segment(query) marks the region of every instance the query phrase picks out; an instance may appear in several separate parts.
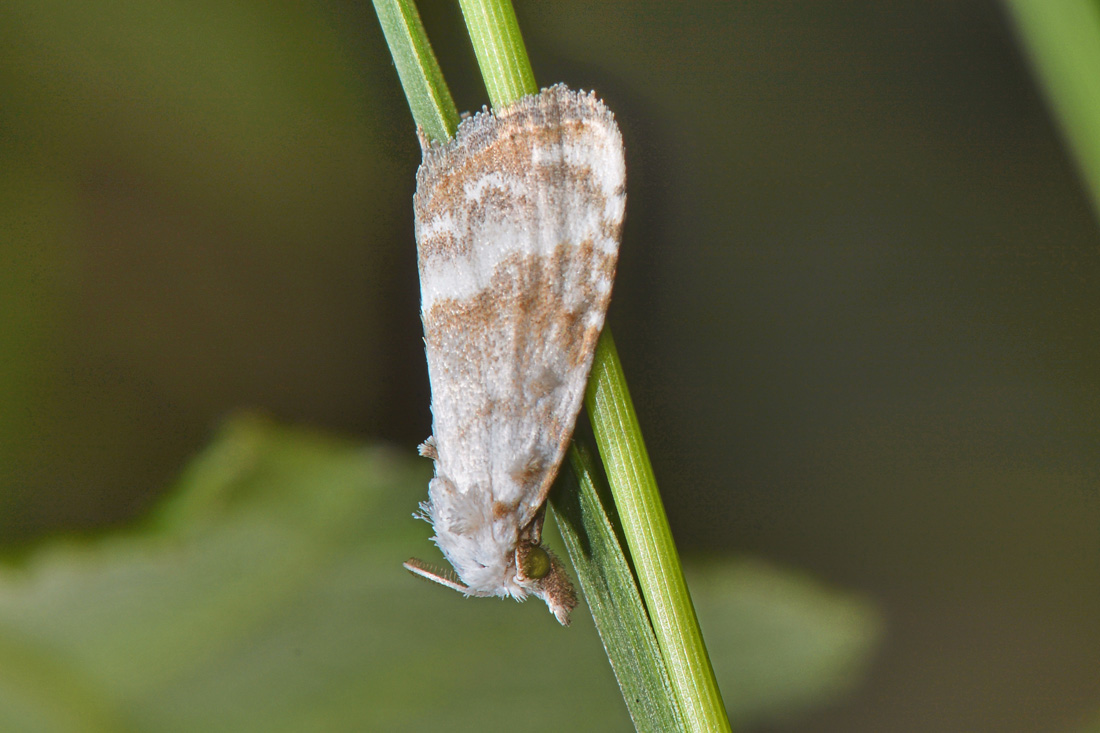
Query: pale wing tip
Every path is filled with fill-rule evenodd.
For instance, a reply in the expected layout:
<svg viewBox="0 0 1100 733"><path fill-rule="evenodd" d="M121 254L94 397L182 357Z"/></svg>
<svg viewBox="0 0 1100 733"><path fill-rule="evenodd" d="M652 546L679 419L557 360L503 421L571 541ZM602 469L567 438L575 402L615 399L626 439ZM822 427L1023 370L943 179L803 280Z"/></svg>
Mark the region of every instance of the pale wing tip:
<svg viewBox="0 0 1100 733"><path fill-rule="evenodd" d="M556 605L548 599L547 602L551 612L556 618L562 626L569 627L571 622L570 614L574 606L562 605Z"/></svg>
<svg viewBox="0 0 1100 733"><path fill-rule="evenodd" d="M469 587L462 583L454 572L443 568L436 567L415 558L411 558L403 563L403 567L413 574L457 591L467 596L470 592Z"/></svg>

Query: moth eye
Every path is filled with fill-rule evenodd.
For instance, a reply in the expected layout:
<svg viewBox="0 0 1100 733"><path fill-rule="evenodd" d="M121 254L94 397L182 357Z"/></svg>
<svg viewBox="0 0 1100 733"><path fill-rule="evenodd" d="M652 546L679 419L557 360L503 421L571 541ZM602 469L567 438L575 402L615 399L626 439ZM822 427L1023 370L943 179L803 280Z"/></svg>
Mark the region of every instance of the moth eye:
<svg viewBox="0 0 1100 733"><path fill-rule="evenodd" d="M519 551L521 570L523 576L530 579L540 579L548 575L551 569L551 563L550 558L547 552L539 546L535 545L530 545L525 548L526 551Z"/></svg>

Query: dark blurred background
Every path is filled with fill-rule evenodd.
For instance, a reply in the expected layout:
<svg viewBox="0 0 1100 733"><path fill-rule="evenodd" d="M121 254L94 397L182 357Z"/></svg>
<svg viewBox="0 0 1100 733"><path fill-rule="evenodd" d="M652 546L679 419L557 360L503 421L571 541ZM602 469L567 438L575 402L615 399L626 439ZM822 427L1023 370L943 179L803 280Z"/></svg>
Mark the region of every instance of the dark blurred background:
<svg viewBox="0 0 1100 733"><path fill-rule="evenodd" d="M627 143L629 199L621 264L610 318L678 541L686 553L760 554L874 598L883 606L889 633L868 681L855 696L788 728L800 731L1067 731L1100 708L1100 236L1090 202L1003 7L993 2L520 2L516 7L538 81L596 89L618 116ZM429 397L420 339L411 201L419 151L406 104L370 3L196 0L65 3L54 0L9 0L0 13L0 528L9 548L45 537L121 525L144 515L224 416L242 407L412 449L430 432ZM424 1L423 16L460 110L487 102L457 6Z"/></svg>

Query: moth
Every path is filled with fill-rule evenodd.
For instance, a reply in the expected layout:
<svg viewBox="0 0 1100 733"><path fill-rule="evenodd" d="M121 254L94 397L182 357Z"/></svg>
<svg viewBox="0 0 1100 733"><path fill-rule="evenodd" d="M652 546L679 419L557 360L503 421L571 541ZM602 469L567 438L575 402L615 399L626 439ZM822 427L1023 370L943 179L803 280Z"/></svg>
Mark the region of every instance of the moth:
<svg viewBox="0 0 1100 733"><path fill-rule="evenodd" d="M540 597L564 626L577 598L560 560L540 545L546 500L575 425L612 288L625 209L625 164L622 137L611 112L593 95L555 85L495 113L484 110L462 122L453 141L432 145L421 136L423 158L417 176L414 210L424 336L431 391L432 435L421 447L421 454L434 460L435 470L419 515L433 525L433 539L456 572L440 571L414 558L405 564L406 569L470 596Z"/></svg>

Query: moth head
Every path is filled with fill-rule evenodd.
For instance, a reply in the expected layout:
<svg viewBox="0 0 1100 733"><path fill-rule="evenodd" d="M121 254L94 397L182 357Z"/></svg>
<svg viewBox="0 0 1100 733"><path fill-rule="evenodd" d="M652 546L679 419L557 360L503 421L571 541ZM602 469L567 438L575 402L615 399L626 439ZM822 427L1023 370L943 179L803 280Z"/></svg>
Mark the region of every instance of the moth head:
<svg viewBox="0 0 1100 733"><path fill-rule="evenodd" d="M552 570L552 564L549 553L538 544L522 543L516 548L516 562L518 574L521 580L540 580L546 577Z"/></svg>
<svg viewBox="0 0 1100 733"><path fill-rule="evenodd" d="M517 581L525 590L543 600L561 624L568 626L570 613L577 603L575 592L562 564L552 553L535 543L523 541L518 544L515 553L515 560L517 572Z"/></svg>

